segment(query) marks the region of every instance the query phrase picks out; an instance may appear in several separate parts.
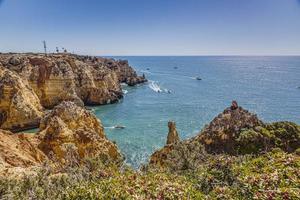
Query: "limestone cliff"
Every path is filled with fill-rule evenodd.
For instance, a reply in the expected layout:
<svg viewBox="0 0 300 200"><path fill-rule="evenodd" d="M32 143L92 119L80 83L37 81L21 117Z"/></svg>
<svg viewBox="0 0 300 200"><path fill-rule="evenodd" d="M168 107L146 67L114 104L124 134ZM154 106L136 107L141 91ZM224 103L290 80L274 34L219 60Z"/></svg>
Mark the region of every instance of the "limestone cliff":
<svg viewBox="0 0 300 200"><path fill-rule="evenodd" d="M241 107L237 107L237 103L233 103L231 107L227 108L215 118L196 136L190 139L175 143L170 143L161 149L155 152L151 157L150 162L150 166L156 166L164 168L169 168L175 170L189 169L194 168L205 159L208 154L219 154L224 153L233 155L250 154L258 154L269 151L273 148L279 148L287 152L293 152L300 147L300 126L291 122L283 122L265 123L258 119L256 115L249 112Z"/></svg>
<svg viewBox="0 0 300 200"><path fill-rule="evenodd" d="M122 156L118 150L117 146L106 138L101 122L91 113L83 108L78 106L72 102L63 102L56 107L42 119L40 126L40 131L37 135L40 141L38 146L48 157L52 152L56 158L63 161L67 156L68 150L71 150L78 155L80 159L90 157L101 157L107 159L111 159L115 161L122 160Z"/></svg>
<svg viewBox="0 0 300 200"><path fill-rule="evenodd" d="M120 82L122 82L126 83L130 86L133 86L137 84L142 83L147 81L145 77L143 76L138 76L136 72L134 71L132 67L130 67L127 60L122 60L116 61L113 59L105 59L104 62L108 68L116 72Z"/></svg>
<svg viewBox="0 0 300 200"><path fill-rule="evenodd" d="M4 72L17 81L20 86L12 86L8 90L8 83L1 84L1 88L5 87L6 97L0 96L2 100L0 104L0 110L4 111L0 115L1 128L5 129L20 130L24 128L36 127L42 114L42 108L51 109L63 101L71 101L80 106L87 105L99 105L111 103L118 101L123 95L120 82L125 82L132 86L147 81L144 77L138 76L131 66L130 67L127 61L117 61L113 59L74 55L70 54L50 54L46 56L42 54L12 54L0 54L0 62L2 66L2 82L8 79L4 76ZM8 108L16 105L17 103L19 108ZM18 94L13 96L16 90L20 91ZM14 104L10 103L14 96ZM35 105L36 109L32 110ZM10 93L7 97L8 91Z"/></svg>
<svg viewBox="0 0 300 200"><path fill-rule="evenodd" d="M0 128L12 130L16 131L21 130L25 128L37 126L41 117L43 116L43 109L37 96L32 89L28 84L27 80L22 80L18 75L13 72L6 69L0 66Z"/></svg>
<svg viewBox="0 0 300 200"><path fill-rule="evenodd" d="M37 147L37 142L33 135L27 134L14 134L8 131L0 130L0 170L7 168L16 167L27 167L39 164L46 159L45 155Z"/></svg>
<svg viewBox="0 0 300 200"><path fill-rule="evenodd" d="M0 171L15 167L22 168L35 166L39 166L45 161L55 164L53 165L63 164L69 160L72 153L72 159L75 159L79 163L87 158L99 158L107 163L109 161L119 163L123 161L123 157L119 151L117 146L106 138L101 122L90 112L72 102L63 102L57 106L41 120L40 131L36 134L14 134L8 131L0 130Z"/></svg>
<svg viewBox="0 0 300 200"><path fill-rule="evenodd" d="M88 104L98 105L116 102L118 99L122 98L123 95L120 83L124 82L131 86L148 81L142 76L138 76L131 66L130 67L127 61L117 61L112 59L73 55L69 54L50 54L47 56L40 54L0 54L0 62L2 62L4 67L17 73L23 78L27 79L29 83L39 98L43 106L50 109L57 105L62 101L71 101L75 102L79 105Z"/></svg>

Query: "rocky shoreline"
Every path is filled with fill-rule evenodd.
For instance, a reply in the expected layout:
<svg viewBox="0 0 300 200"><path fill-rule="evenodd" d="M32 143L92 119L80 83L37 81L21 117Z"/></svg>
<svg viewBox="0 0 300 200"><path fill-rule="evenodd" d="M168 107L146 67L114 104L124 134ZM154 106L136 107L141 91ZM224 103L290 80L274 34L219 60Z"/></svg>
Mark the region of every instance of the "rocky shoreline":
<svg viewBox="0 0 300 200"><path fill-rule="evenodd" d="M226 154L235 156L251 154L252 155L258 155L272 151L272 149L276 148L288 153L293 153L300 150L300 126L292 122L283 121L281 122L266 123L259 119L256 115L241 107L237 106L237 103L234 101L231 107L227 108L210 122L199 134L194 137L187 140L179 141L179 135L176 130L176 126L174 122L169 122L169 131L166 145L161 149L153 153L150 159L150 166L157 168L164 169L181 170L197 168L198 165L210 155Z"/></svg>
<svg viewBox="0 0 300 200"><path fill-rule="evenodd" d="M31 128L38 127L40 119L44 116L46 109L52 109L63 101L71 101L80 106L87 105L102 105L116 102L124 96L121 87L121 83L125 83L132 86L148 81L144 76L138 76L134 69L129 65L127 61L87 56L82 56L70 54L49 54L46 56L43 54L33 54L29 53L21 54L8 53L0 55L0 128L14 131L19 131Z"/></svg>
<svg viewBox="0 0 300 200"><path fill-rule="evenodd" d="M7 199L113 199L276 199L297 199L300 194L299 190L300 146L300 126L292 122L283 122L265 123L254 114L241 107L235 102L218 115L194 137L186 140L181 140L174 121L168 123L169 131L165 146L152 154L149 163L137 171L129 169L124 162L124 157L115 143L106 138L101 121L92 113L85 109L84 105L100 105L114 102L123 97L121 82L131 86L148 81L144 76L139 76L126 61L67 54L51 54L47 56L40 54L0 54L0 198ZM35 134L16 133L10 132L38 126L40 130Z"/></svg>

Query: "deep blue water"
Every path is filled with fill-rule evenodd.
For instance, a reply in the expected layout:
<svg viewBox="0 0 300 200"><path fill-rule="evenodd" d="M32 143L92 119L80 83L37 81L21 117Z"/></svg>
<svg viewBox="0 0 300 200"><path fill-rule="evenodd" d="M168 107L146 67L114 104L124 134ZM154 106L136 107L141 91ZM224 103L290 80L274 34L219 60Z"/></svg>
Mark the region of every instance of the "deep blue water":
<svg viewBox="0 0 300 200"><path fill-rule="evenodd" d="M123 100L116 104L94 107L95 114L99 117L106 128L106 135L112 140L116 141L121 151L125 154L127 163L137 167L142 163L147 162L152 152L165 144L168 130L167 123L170 119L176 121L178 130L182 139L186 139L195 135L217 115L230 105L232 100L237 100L240 105L249 110L258 114L260 118L268 122L283 120L288 120L300 123L300 87L300 57L220 57L208 56L206 57L115 57L129 60L129 62L140 74L144 73L149 80L149 83L134 87L123 87L128 91ZM127 127L124 129L115 129L109 128L117 124ZM203 80L194 80L198 75ZM156 90L162 90L159 94Z"/></svg>

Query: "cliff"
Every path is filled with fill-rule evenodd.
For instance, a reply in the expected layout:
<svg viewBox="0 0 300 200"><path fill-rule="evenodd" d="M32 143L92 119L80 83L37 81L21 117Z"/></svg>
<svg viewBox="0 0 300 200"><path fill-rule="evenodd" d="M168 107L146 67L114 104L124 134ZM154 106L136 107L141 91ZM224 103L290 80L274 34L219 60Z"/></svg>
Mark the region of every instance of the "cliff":
<svg viewBox="0 0 300 200"><path fill-rule="evenodd" d="M299 199L299 179L300 157L299 144L300 129L299 125L289 122L263 123L257 116L238 106L232 106L226 109L214 119L196 136L188 140L181 141L174 122L168 122L169 129L166 146L152 155L150 163L139 171L118 165L123 160L116 146L106 139L101 123L94 115L72 102L64 102L57 106L41 120L40 131L37 135L18 135L5 131L0 131L0 170L0 191L0 199L261 199L265 200L274 199Z"/></svg>
<svg viewBox="0 0 300 200"><path fill-rule="evenodd" d="M275 148L279 148L283 151L290 153L295 152L300 146L300 126L291 122L284 122L264 123L254 114L253 114L241 107L232 106L227 108L210 122L198 135L190 139L174 143L172 142L167 142L166 146L154 153L150 159L150 165L162 168L169 168L175 170L195 168L210 155L223 154L233 155L256 154L261 154L270 151ZM168 136L169 139L170 132Z"/></svg>
<svg viewBox="0 0 300 200"><path fill-rule="evenodd" d="M15 167L19 167L24 168L36 165L41 164L46 158L42 151L37 148L37 142L33 135L27 134L14 134L8 131L0 130L0 170L3 170L9 168Z"/></svg>
<svg viewBox="0 0 300 200"><path fill-rule="evenodd" d="M0 54L0 62L3 67L2 72L6 68L5 73L9 74L26 86L18 88L21 92L33 93L26 96L31 96L38 97L38 103L36 99L32 102L38 107L39 112L42 108L51 109L63 101L71 101L80 106L87 105L99 105L111 103L118 101L123 95L120 83L124 82L131 86L147 81L144 77L138 76L131 66L130 67L127 61L117 61L112 59L73 55L69 54L50 54L47 56L40 54ZM9 119L3 116L1 121L0 127L4 129L9 129L15 131L21 129L29 128L37 125L39 117L32 117L27 115L30 120L35 122L28 122L22 118L13 120L21 127L16 127L8 121ZM1 96L0 99L5 104L9 104L8 100ZM0 106L0 109L4 110L4 106ZM22 104L22 100L17 103ZM26 87L28 90L22 90ZM39 116L43 114L38 113Z"/></svg>
<svg viewBox="0 0 300 200"><path fill-rule="evenodd" d="M92 114L88 111L72 102L63 102L57 106L41 120L40 129L38 133L33 135L29 134L14 134L8 131L0 130L0 169L1 171L15 167L24 168L35 166L39 166L44 162L50 162L56 165L65 164L69 159L80 164L83 161L88 158L101 158L103 161L108 162L120 163L123 159L123 158L116 145L106 138L101 122ZM70 154L72 154L72 158L69 158Z"/></svg>
<svg viewBox="0 0 300 200"><path fill-rule="evenodd" d="M63 162L70 151L81 160L85 158L96 157L100 157L106 160L122 161L122 157L116 145L106 138L103 127L99 119L91 113L83 108L78 106L72 102L63 102L57 106L41 120L40 129L41 130L37 135L40 141L37 148L41 149L48 157L52 153L59 160Z"/></svg>
<svg viewBox="0 0 300 200"><path fill-rule="evenodd" d="M29 85L27 81L23 79L15 73L4 68L0 66L0 122L1 128L6 129L21 130L26 127L33 127L38 126L40 120L43 115L43 109L40 104L40 100Z"/></svg>

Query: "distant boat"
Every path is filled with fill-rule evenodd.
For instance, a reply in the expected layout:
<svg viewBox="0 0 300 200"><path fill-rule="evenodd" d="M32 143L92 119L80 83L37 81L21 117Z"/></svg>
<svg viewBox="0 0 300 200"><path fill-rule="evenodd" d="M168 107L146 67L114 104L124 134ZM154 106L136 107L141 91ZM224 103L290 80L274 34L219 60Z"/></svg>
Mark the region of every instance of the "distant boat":
<svg viewBox="0 0 300 200"><path fill-rule="evenodd" d="M146 70L150 70L150 68L146 68Z"/></svg>
<svg viewBox="0 0 300 200"><path fill-rule="evenodd" d="M194 78L197 80L203 80L199 77Z"/></svg>
<svg viewBox="0 0 300 200"><path fill-rule="evenodd" d="M123 129L127 127L121 125L117 125L113 127L117 129Z"/></svg>

